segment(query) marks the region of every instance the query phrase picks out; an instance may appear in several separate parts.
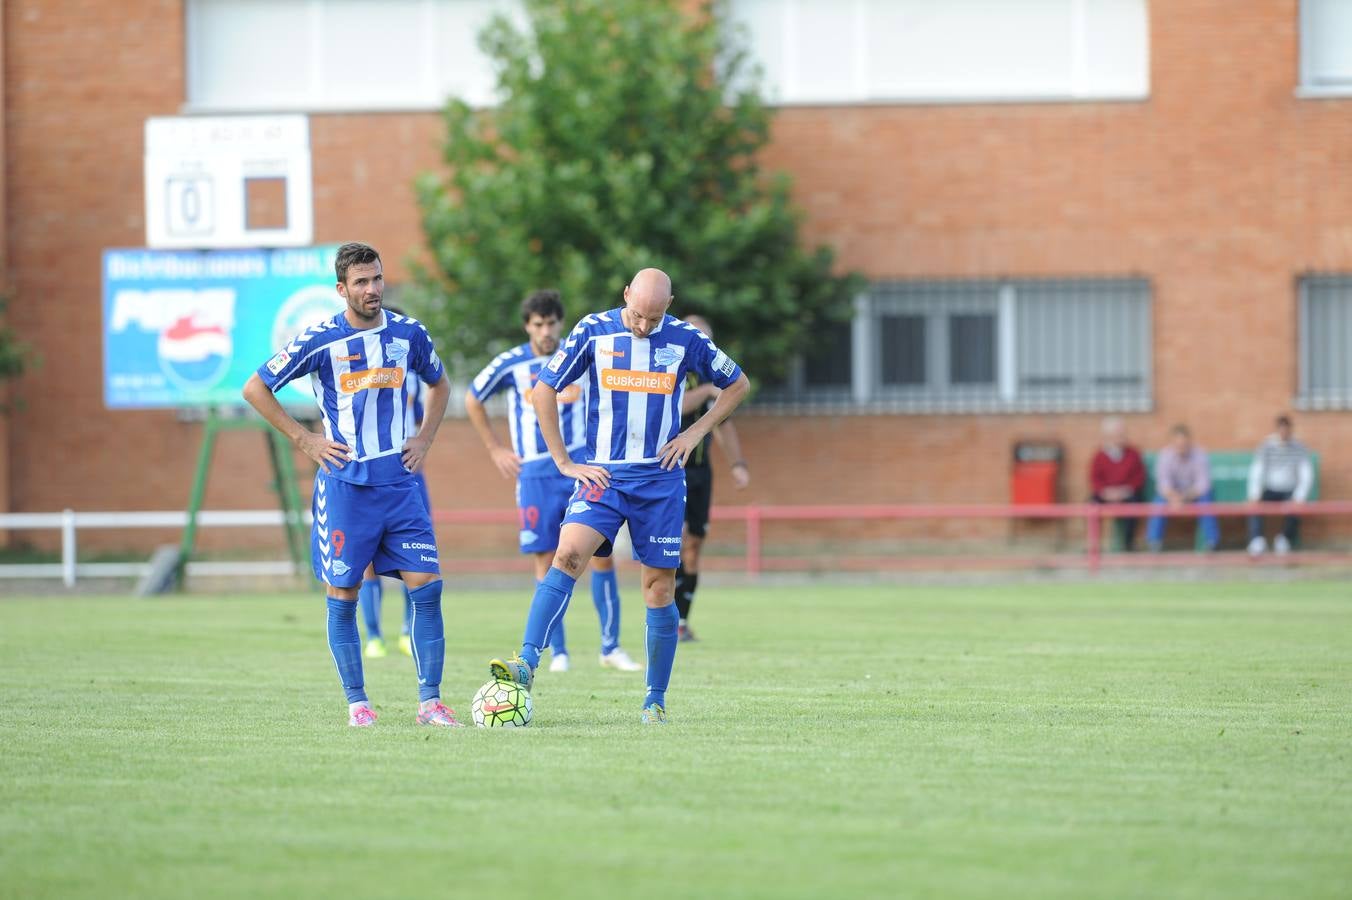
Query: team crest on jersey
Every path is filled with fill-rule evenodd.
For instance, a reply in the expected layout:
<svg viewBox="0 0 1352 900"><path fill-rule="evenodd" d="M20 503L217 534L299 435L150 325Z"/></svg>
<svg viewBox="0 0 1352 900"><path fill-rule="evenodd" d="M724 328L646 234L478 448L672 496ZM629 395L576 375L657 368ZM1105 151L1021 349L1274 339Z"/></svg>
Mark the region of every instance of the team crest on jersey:
<svg viewBox="0 0 1352 900"><path fill-rule="evenodd" d="M386 360L391 363L395 363L401 361L408 355L409 349L408 344L403 341L396 340L385 346L384 351Z"/></svg>
<svg viewBox="0 0 1352 900"><path fill-rule="evenodd" d="M680 363L684 356L684 348L676 345L668 345L656 349L653 354L654 361L658 366L669 367Z"/></svg>

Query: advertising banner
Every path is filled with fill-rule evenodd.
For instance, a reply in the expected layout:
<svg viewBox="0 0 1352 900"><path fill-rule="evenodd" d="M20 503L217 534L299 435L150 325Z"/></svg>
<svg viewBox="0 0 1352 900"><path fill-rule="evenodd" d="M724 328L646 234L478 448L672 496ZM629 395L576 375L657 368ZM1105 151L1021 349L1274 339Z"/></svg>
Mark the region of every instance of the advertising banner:
<svg viewBox="0 0 1352 900"><path fill-rule="evenodd" d="M336 292L333 265L337 245L315 247L262 250L165 251L138 249L107 249L103 256L104 388L105 406L116 409L245 405L240 392L249 376L292 336L309 325L343 311L345 305ZM314 403L307 379L289 385L277 396L287 407Z"/></svg>

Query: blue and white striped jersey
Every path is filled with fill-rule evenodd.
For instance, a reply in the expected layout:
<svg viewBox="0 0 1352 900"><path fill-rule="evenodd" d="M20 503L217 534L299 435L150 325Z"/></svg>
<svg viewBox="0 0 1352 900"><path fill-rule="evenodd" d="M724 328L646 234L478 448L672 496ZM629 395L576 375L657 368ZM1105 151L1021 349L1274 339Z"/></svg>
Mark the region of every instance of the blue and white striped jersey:
<svg viewBox="0 0 1352 900"><path fill-rule="evenodd" d="M309 374L315 399L321 411L326 437L352 447L354 459L331 471L334 477L357 484L387 484L411 477L400 457L405 441L414 435L407 382L409 372L428 384L436 384L445 372L425 327L414 319L385 311L380 325L370 329L353 329L342 313L302 331L257 371L261 379L274 393L291 380Z"/></svg>
<svg viewBox="0 0 1352 900"><path fill-rule="evenodd" d="M668 314L647 339L636 338L622 322L620 308L583 317L539 375L541 381L557 389L582 379L585 387L588 461L611 468L624 477L667 476L658 463L658 449L680 432L680 407L688 371L724 389L740 378L741 368L695 327Z"/></svg>
<svg viewBox="0 0 1352 900"><path fill-rule="evenodd" d="M509 417L509 432L513 450L523 461L520 477L552 477L558 474L542 435L530 396L536 382L549 357L532 355L528 342L497 355L472 381L470 391L480 403L499 391L508 391ZM558 403L561 431L567 449L571 452L585 447L587 440L584 415L585 405L580 386L559 391Z"/></svg>
<svg viewBox="0 0 1352 900"><path fill-rule="evenodd" d="M426 386L420 377L406 379L404 384L405 406L405 435L410 436L415 435L420 427L424 416L424 397Z"/></svg>

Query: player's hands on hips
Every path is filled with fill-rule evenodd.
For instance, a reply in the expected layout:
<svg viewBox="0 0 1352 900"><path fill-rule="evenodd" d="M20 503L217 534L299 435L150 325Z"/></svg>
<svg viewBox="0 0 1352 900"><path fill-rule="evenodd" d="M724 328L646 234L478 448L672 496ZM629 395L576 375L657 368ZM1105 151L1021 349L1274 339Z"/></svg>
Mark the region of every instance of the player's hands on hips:
<svg viewBox="0 0 1352 900"><path fill-rule="evenodd" d="M521 470L521 458L507 447L498 446L489 451L493 463L504 478L509 479L515 479Z"/></svg>
<svg viewBox="0 0 1352 900"><path fill-rule="evenodd" d="M658 452L661 468L671 470L678 466L684 467L690 455L700 442L702 437L695 437L689 429L679 434L660 448Z"/></svg>
<svg viewBox="0 0 1352 900"><path fill-rule="evenodd" d="M330 473L330 464L339 469L343 468L344 461L351 458L351 450L347 445L327 439L324 435L306 430L296 440L297 447L308 457L318 464L326 474Z"/></svg>
<svg viewBox="0 0 1352 900"><path fill-rule="evenodd" d="M402 451L402 463L409 472L416 472L420 470L431 444L430 439L415 435L405 441Z"/></svg>
<svg viewBox="0 0 1352 900"><path fill-rule="evenodd" d="M609 487L609 472L605 467L570 462L559 467L561 475L582 483L590 487L598 487L603 489Z"/></svg>

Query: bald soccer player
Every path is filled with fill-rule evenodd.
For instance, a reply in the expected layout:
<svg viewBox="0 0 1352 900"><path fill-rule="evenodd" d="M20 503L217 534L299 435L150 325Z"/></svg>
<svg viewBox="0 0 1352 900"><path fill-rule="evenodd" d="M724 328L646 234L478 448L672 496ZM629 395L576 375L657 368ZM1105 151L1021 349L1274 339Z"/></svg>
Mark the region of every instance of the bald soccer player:
<svg viewBox="0 0 1352 900"><path fill-rule="evenodd" d="M713 428L729 416L751 387L740 367L694 326L667 314L673 299L670 279L663 271L643 268L624 289L624 306L584 317L541 371L532 398L541 432L559 472L577 483L564 519L551 567L534 593L519 655L490 661L491 675L531 687L542 649L547 645L551 629L562 619L577 579L592 555L609 555L619 527L627 521L647 607L647 673L641 720L644 724L667 724L666 695L677 645L678 614L674 604L675 573L680 562L686 491L684 465ZM584 463L571 459L561 433L557 405L557 392L584 378L587 386L587 449ZM683 431L680 427L686 375L692 372L721 390L711 409Z"/></svg>

